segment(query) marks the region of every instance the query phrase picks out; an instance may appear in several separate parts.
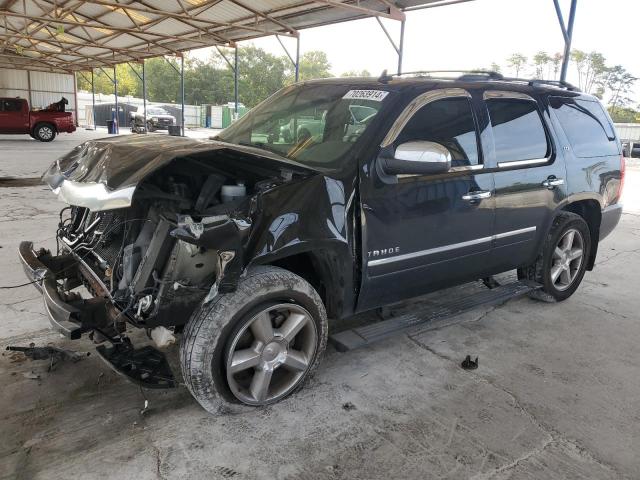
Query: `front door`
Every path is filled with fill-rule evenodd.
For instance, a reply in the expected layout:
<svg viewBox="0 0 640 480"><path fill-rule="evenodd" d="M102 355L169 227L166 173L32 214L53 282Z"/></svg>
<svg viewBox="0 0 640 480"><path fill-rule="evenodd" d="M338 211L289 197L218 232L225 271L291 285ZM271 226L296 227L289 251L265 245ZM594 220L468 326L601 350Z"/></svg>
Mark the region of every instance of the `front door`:
<svg viewBox="0 0 640 480"><path fill-rule="evenodd" d="M392 154L401 143L421 140L439 143L451 151L452 167L448 173L436 175L400 175L391 177L382 172L377 161L360 180L362 236L362 284L357 310L362 311L423 294L436 289L478 277L491 266L489 262L494 224L493 175L483 169L483 162L470 95L463 89L442 89L428 92L416 98L399 117L383 143L382 154Z"/></svg>
<svg viewBox="0 0 640 480"><path fill-rule="evenodd" d="M7 133L29 133L29 112L27 109L23 109L24 102L19 99L2 99L0 102L0 131Z"/></svg>

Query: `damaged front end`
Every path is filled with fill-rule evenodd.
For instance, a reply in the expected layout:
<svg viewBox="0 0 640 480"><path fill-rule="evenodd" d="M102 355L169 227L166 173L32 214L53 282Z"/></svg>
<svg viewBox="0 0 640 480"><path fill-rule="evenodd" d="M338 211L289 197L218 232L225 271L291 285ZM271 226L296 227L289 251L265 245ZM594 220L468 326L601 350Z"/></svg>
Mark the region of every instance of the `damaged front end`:
<svg viewBox="0 0 640 480"><path fill-rule="evenodd" d="M70 204L61 211L57 235L58 251L56 255L46 250L36 250L31 242L22 242L19 251L26 273L43 294L46 311L54 328L73 340L88 332L96 343L110 342L111 347L99 346L98 351L110 364L133 380L155 387L170 386L174 383L163 355L151 347L136 351L125 334L128 325L144 329L160 348L173 342L173 333L180 330L200 303L209 301L219 294L233 291L245 267L244 252L256 214L256 198L259 194L291 179L301 173L281 165L269 168L268 160L211 142L206 149L201 142L190 146L182 142L174 153L155 147L156 156L150 157L149 148L139 150L141 159L128 167L119 164L118 144L105 142L78 149L62 159L44 177L59 198ZM112 175L99 178L93 168ZM126 156L130 161L133 155L129 150Z"/></svg>

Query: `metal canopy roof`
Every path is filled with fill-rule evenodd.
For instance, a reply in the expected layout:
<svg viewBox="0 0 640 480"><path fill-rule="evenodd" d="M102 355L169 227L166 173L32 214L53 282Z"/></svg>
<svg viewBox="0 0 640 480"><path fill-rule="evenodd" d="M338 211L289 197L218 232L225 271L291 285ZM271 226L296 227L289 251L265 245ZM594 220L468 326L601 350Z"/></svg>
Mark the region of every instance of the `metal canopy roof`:
<svg viewBox="0 0 640 480"><path fill-rule="evenodd" d="M369 17L388 18L402 21L406 10L439 6L468 0L183 0L96 1L76 0L6 0L0 6L0 42L0 67L62 72L85 70L166 55L179 55L184 51L211 46L235 46L236 42L270 35L299 36L297 30Z"/></svg>

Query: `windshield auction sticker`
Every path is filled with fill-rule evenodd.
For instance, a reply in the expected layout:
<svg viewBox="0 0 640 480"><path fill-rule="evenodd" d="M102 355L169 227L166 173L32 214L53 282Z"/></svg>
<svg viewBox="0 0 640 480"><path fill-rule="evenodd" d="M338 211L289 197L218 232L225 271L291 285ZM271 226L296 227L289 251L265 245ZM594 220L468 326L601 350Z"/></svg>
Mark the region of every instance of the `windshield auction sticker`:
<svg viewBox="0 0 640 480"><path fill-rule="evenodd" d="M381 101L387 96L389 92L385 91L375 90L349 90L343 97L343 99L357 99L377 101Z"/></svg>

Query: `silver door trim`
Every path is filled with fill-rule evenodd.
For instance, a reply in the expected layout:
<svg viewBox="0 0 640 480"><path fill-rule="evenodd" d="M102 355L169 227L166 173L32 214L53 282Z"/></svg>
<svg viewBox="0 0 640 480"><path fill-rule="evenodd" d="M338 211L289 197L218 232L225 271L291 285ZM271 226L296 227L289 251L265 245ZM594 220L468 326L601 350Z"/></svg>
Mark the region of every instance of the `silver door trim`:
<svg viewBox="0 0 640 480"><path fill-rule="evenodd" d="M507 161L503 162L498 162L498 167L501 168L519 166L539 164L543 164L549 162L550 159L548 158L529 159L525 160Z"/></svg>
<svg viewBox="0 0 640 480"><path fill-rule="evenodd" d="M466 90L459 88L443 88L428 91L417 96L409 103L398 117L385 137L380 146L383 148L392 144L403 129L416 112L426 105L437 100L454 97L462 97L471 98L471 94Z"/></svg>
<svg viewBox="0 0 640 480"><path fill-rule="evenodd" d="M537 227L535 226L531 226L533 227L528 227L516 230L501 233L494 235L494 239L499 239L530 232L536 231Z"/></svg>
<svg viewBox="0 0 640 480"><path fill-rule="evenodd" d="M475 245L490 242L499 239L534 231L538 228L535 226L504 232L487 237L483 237L463 242L456 243L419 251L396 256L368 261L367 265L373 267L420 257Z"/></svg>

